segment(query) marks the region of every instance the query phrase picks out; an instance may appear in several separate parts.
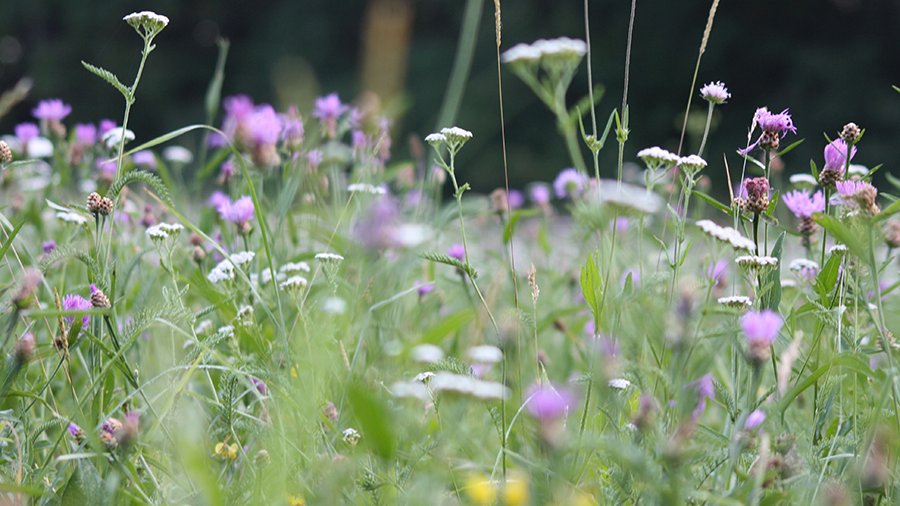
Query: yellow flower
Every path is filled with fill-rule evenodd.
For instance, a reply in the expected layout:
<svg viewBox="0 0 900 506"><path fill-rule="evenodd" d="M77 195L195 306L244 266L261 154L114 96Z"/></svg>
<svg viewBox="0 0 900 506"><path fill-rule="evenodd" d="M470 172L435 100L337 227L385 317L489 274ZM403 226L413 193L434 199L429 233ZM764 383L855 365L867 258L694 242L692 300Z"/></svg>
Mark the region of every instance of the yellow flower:
<svg viewBox="0 0 900 506"><path fill-rule="evenodd" d="M238 445L234 444L228 445L226 441L221 442L217 443L215 447L215 455L223 459L230 460L236 460L238 455Z"/></svg>
<svg viewBox="0 0 900 506"><path fill-rule="evenodd" d="M482 506L489 506L495 503L497 492L493 482L484 475L474 474L467 479L465 487L466 492L470 499L476 504Z"/></svg>
<svg viewBox="0 0 900 506"><path fill-rule="evenodd" d="M299 376L297 370L296 366L292 366L290 370L290 374L292 379L298 379Z"/></svg>
<svg viewBox="0 0 900 506"><path fill-rule="evenodd" d="M304 498L301 496L288 496L287 500L289 505L290 506L306 506L306 502Z"/></svg>
<svg viewBox="0 0 900 506"><path fill-rule="evenodd" d="M506 506L523 506L529 503L529 493L528 482L524 476L520 475L511 477L506 481L502 494L503 504Z"/></svg>

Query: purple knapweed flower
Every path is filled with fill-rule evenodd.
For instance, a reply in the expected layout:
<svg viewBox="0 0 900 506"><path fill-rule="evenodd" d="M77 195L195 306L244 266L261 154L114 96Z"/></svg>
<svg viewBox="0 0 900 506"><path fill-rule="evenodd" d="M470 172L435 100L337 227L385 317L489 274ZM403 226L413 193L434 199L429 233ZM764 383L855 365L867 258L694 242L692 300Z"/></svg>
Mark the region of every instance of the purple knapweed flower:
<svg viewBox="0 0 900 506"><path fill-rule="evenodd" d="M696 389L698 397L697 405L696 406L692 413L692 420L696 421L705 410L707 404L707 400L715 398L715 387L711 373L707 373L692 384Z"/></svg>
<svg viewBox="0 0 900 506"><path fill-rule="evenodd" d="M852 197L859 192L873 186L869 183L858 179L851 179L844 181L837 181L835 185L838 195L845 197Z"/></svg>
<svg viewBox="0 0 900 506"><path fill-rule="evenodd" d="M529 199L540 207L545 207L549 205L550 201L550 192L549 187L545 184L535 184L530 187L529 192Z"/></svg>
<svg viewBox="0 0 900 506"><path fill-rule="evenodd" d="M222 203L217 209L222 219L235 224L241 227L253 219L255 210L251 196L243 196L232 202Z"/></svg>
<svg viewBox="0 0 900 506"><path fill-rule="evenodd" d="M265 396L267 392L267 385L264 381L260 379L255 377L251 377L250 381L257 390L261 395Z"/></svg>
<svg viewBox="0 0 900 506"><path fill-rule="evenodd" d="M574 198L582 193L586 182L585 177L573 168L568 168L561 171L557 176L553 183L554 192L557 198L562 199L567 197Z"/></svg>
<svg viewBox="0 0 900 506"><path fill-rule="evenodd" d="M78 425L73 422L70 422L67 428L67 430L71 437L78 439L82 438L84 434L82 429Z"/></svg>
<svg viewBox="0 0 900 506"><path fill-rule="evenodd" d="M525 198L521 191L514 189L510 189L508 195L508 203L511 209L517 209L521 208L524 204Z"/></svg>
<svg viewBox="0 0 900 506"><path fill-rule="evenodd" d="M809 191L794 190L783 195L782 199L790 211L798 218L810 218L815 213L823 212L825 205L824 196L820 190L811 196Z"/></svg>
<svg viewBox="0 0 900 506"><path fill-rule="evenodd" d="M67 311L84 310L92 309L91 301L79 295L75 294L68 294L62 298L62 308ZM82 327L85 328L88 326L90 319L89 315L84 315L82 319ZM71 326L74 320L74 316L66 316L65 319L67 325Z"/></svg>
<svg viewBox="0 0 900 506"><path fill-rule="evenodd" d="M282 137L285 143L288 147L295 148L299 147L303 142L305 130L302 119L296 106L291 105L288 109L287 112L281 115L282 129Z"/></svg>
<svg viewBox="0 0 900 506"><path fill-rule="evenodd" d="M783 324L782 318L776 313L769 309L761 311L750 311L746 313L741 317L740 322L742 330L746 336L749 343L761 343L768 346L774 343Z"/></svg>
<svg viewBox="0 0 900 506"><path fill-rule="evenodd" d="M355 154L358 154L365 150L368 142L368 138L364 132L360 130L353 130L351 133L352 144L352 148Z"/></svg>
<svg viewBox="0 0 900 506"><path fill-rule="evenodd" d="M307 162L311 171L315 172L321 164L323 160L323 155L322 151L317 149L312 149L307 154Z"/></svg>
<svg viewBox="0 0 900 506"><path fill-rule="evenodd" d="M27 122L16 125L14 131L16 136L22 145L27 145L29 141L39 136L40 134L40 129L36 124Z"/></svg>
<svg viewBox="0 0 900 506"><path fill-rule="evenodd" d="M113 180L117 171L116 159L100 159L96 161L95 165L99 173L101 178L105 180Z"/></svg>
<svg viewBox="0 0 900 506"><path fill-rule="evenodd" d="M60 121L70 114L72 110L70 106L59 99L47 99L39 102L37 107L31 111L35 119L50 121Z"/></svg>
<svg viewBox="0 0 900 506"><path fill-rule="evenodd" d="M574 395L568 390L564 388L554 388L549 385L534 385L528 391L527 409L530 414L542 422L555 421L567 415L571 405L575 403Z"/></svg>
<svg viewBox="0 0 900 506"><path fill-rule="evenodd" d="M155 156L152 151L148 150L144 150L136 152L132 156L132 160L136 165L153 169L157 168L157 161Z"/></svg>
<svg viewBox="0 0 900 506"><path fill-rule="evenodd" d="M337 93L332 93L324 97L320 97L315 100L313 113L312 114L315 118L319 119L325 128L328 137L335 137L338 118L350 108L341 102Z"/></svg>
<svg viewBox="0 0 900 506"><path fill-rule="evenodd" d="M848 145L843 139L839 138L830 142L824 149L825 166L823 167L823 171L828 170L835 171L840 174L844 173L847 161ZM849 151L850 161L856 155L857 149L854 145Z"/></svg>
<svg viewBox="0 0 900 506"><path fill-rule="evenodd" d="M117 128L117 124L114 120L108 119L101 119L98 125L98 135L101 137L108 132L116 128Z"/></svg>
<svg viewBox="0 0 900 506"><path fill-rule="evenodd" d="M750 413L747 418L745 422L744 428L749 431L752 431L756 429L765 421L766 417L765 413L761 410L757 409Z"/></svg>
<svg viewBox="0 0 900 506"><path fill-rule="evenodd" d="M458 243L453 243L448 249L447 254L452 258L454 258L460 261L464 261L465 255L465 249L463 245Z"/></svg>
<svg viewBox="0 0 900 506"><path fill-rule="evenodd" d="M230 205L231 201L227 195L220 191L214 191L210 196L207 202L212 207L218 211L225 205Z"/></svg>
<svg viewBox="0 0 900 506"><path fill-rule="evenodd" d="M261 105L253 110L251 114L247 116L246 123L247 133L250 141L254 146L261 145L272 145L276 144L281 134L282 130L281 120L271 105Z"/></svg>
<svg viewBox="0 0 900 506"><path fill-rule="evenodd" d="M90 146L96 143L98 138L96 125L91 124L87 124L77 123L74 128L74 135L75 143L81 146Z"/></svg>
<svg viewBox="0 0 900 506"><path fill-rule="evenodd" d="M781 113L775 114L770 112L765 106L757 109L754 115L753 122L753 130L758 125L763 132L756 142L743 149L739 150L741 154L746 155L760 145L765 149L777 150L781 138L785 136L788 132L793 133L797 132L788 109L783 110Z"/></svg>
<svg viewBox="0 0 900 506"><path fill-rule="evenodd" d="M707 270L707 275L709 279L713 281L713 287L721 287L725 285L728 275L729 262L725 260L718 260L720 261L710 263Z"/></svg>
<svg viewBox="0 0 900 506"><path fill-rule="evenodd" d="M56 248L57 246L56 242L52 240L48 240L43 242L42 247L43 252L46 254L52 253Z"/></svg>
<svg viewBox="0 0 900 506"><path fill-rule="evenodd" d="M435 284L431 282L422 282L418 287L417 291L420 299L430 293L435 289Z"/></svg>

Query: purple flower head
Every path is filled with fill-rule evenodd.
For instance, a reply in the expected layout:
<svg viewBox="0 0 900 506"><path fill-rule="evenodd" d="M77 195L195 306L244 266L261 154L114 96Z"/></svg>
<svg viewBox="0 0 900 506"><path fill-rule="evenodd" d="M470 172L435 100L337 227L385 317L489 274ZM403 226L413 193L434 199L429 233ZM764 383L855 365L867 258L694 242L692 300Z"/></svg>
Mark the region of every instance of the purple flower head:
<svg viewBox="0 0 900 506"><path fill-rule="evenodd" d="M146 167L154 170L157 166L157 161L155 155L149 150L143 150L137 152L132 155L132 159L136 165Z"/></svg>
<svg viewBox="0 0 900 506"><path fill-rule="evenodd" d="M78 425L72 422L68 425L67 429L70 436L77 439L83 437L83 431Z"/></svg>
<svg viewBox="0 0 900 506"><path fill-rule="evenodd" d="M529 194L530 200L542 208L550 204L550 192L549 187L545 184L535 184L530 187Z"/></svg>
<svg viewBox="0 0 900 506"><path fill-rule="evenodd" d="M750 413L747 418L745 422L744 428L749 431L753 431L757 428L765 421L766 417L765 413L762 411L757 409Z"/></svg>
<svg viewBox="0 0 900 506"><path fill-rule="evenodd" d="M115 121L110 119L102 119L99 123L98 133L101 137L105 134L111 130L116 129L117 125Z"/></svg>
<svg viewBox="0 0 900 506"><path fill-rule="evenodd" d="M261 395L265 396L267 392L267 386L264 381L260 379L255 377L251 377L251 382L253 385Z"/></svg>
<svg viewBox="0 0 900 506"><path fill-rule="evenodd" d="M336 93L332 93L324 97L320 97L315 100L314 109L312 115L319 120L325 127L328 136L333 138L336 134L336 127L338 118L350 108L347 105L343 104Z"/></svg>
<svg viewBox="0 0 900 506"><path fill-rule="evenodd" d="M723 82L718 81L716 82L711 82L705 85L700 89L700 93L703 98L713 104L724 104L731 96L731 95Z"/></svg>
<svg viewBox="0 0 900 506"><path fill-rule="evenodd" d="M615 229L617 233L622 234L626 233L630 227L630 222L629 218L620 216L610 223L610 230Z"/></svg>
<svg viewBox="0 0 900 506"><path fill-rule="evenodd" d="M751 346L768 346L774 343L783 324L782 318L776 313L769 309L761 311L750 311L744 314L740 320L741 327L747 338L748 342Z"/></svg>
<svg viewBox="0 0 900 506"><path fill-rule="evenodd" d="M105 179L109 180L113 179L117 171L116 160L112 159L106 160L101 159L96 161L96 167L100 173L100 176Z"/></svg>
<svg viewBox="0 0 900 506"><path fill-rule="evenodd" d="M249 96L241 94L227 97L223 101L223 108L226 115L237 120L245 120L254 110L254 102Z"/></svg>
<svg viewBox="0 0 900 506"><path fill-rule="evenodd" d="M511 189L508 194L508 203L511 209L517 209L521 208L524 204L525 198L521 191L515 189Z"/></svg>
<svg viewBox="0 0 900 506"><path fill-rule="evenodd" d="M353 130L351 134L352 142L352 147L355 153L361 152L366 148L368 141L367 137L363 131L359 130Z"/></svg>
<svg viewBox="0 0 900 506"><path fill-rule="evenodd" d="M397 236L398 232L397 225L397 219L399 215L399 207L396 201L391 197L386 195L375 200L370 204L362 217L354 228L354 234L359 242L368 248L377 249L386 249L398 245Z"/></svg>
<svg viewBox="0 0 900 506"><path fill-rule="evenodd" d="M838 194L843 197L852 197L859 192L873 186L869 183L858 179L851 179L844 181L837 181L835 184Z"/></svg>
<svg viewBox="0 0 900 506"><path fill-rule="evenodd" d="M23 145L27 144L31 140L40 135L40 129L35 123L22 123L15 126L15 135Z"/></svg>
<svg viewBox="0 0 900 506"><path fill-rule="evenodd" d="M553 183L554 192L557 198L562 199L568 197L573 198L579 195L584 188L586 182L585 177L573 168L568 168L561 171L556 178Z"/></svg>
<svg viewBox="0 0 900 506"><path fill-rule="evenodd" d="M208 204L212 207L218 211L225 205L230 205L231 199L225 194L219 191L214 191L211 195L208 200Z"/></svg>
<svg viewBox="0 0 900 506"><path fill-rule="evenodd" d="M780 113L776 114L769 112L767 108L758 108L754 116L754 123L758 124L764 132L776 133L782 136L789 132L796 134L797 130L793 123L792 118L787 108Z"/></svg>
<svg viewBox="0 0 900 506"><path fill-rule="evenodd" d="M249 137L251 141L255 146L262 145L272 145L276 144L281 134L282 129L281 120L271 105L263 105L256 108L246 119L246 126Z"/></svg>
<svg viewBox="0 0 900 506"><path fill-rule="evenodd" d="M48 240L44 242L43 241L42 248L43 252L46 254L52 253L56 248L57 246L56 242L52 240Z"/></svg>
<svg viewBox="0 0 900 506"><path fill-rule="evenodd" d="M62 298L62 306L63 310L71 311L78 310L87 310L92 308L92 305L90 301L76 294L68 294ZM90 318L89 315L84 315L82 319L82 327L85 328L88 326ZM65 320L70 327L74 320L74 316L66 316Z"/></svg>
<svg viewBox="0 0 900 506"><path fill-rule="evenodd" d="M843 139L839 138L830 142L824 149L825 165L822 170L833 170L843 175L845 167L847 161L848 145ZM854 145L849 152L851 161L856 154L857 149Z"/></svg>
<svg viewBox="0 0 900 506"><path fill-rule="evenodd" d="M305 132L302 119L296 106L290 106L285 114L280 115L283 128L282 136L286 144L292 147L296 147L302 144Z"/></svg>
<svg viewBox="0 0 900 506"><path fill-rule="evenodd" d="M720 287L726 283L728 272L729 262L724 260L720 260L709 264L707 271L707 277L713 281L713 286Z"/></svg>
<svg viewBox="0 0 900 506"><path fill-rule="evenodd" d="M349 111L348 116L348 122L351 128L356 129L360 129L362 126L364 117L364 113L360 109L356 107L352 107Z"/></svg>
<svg viewBox="0 0 900 506"><path fill-rule="evenodd" d="M39 102L37 107L31 112L36 119L50 121L60 121L71 113L71 106L70 106L59 99L47 99Z"/></svg>
<svg viewBox="0 0 900 506"><path fill-rule="evenodd" d="M554 388L548 385L534 385L528 391L528 403L527 408L529 413L534 417L543 422L556 420L565 416L575 401L574 396L569 390L562 388Z"/></svg>
<svg viewBox="0 0 900 506"><path fill-rule="evenodd" d="M216 208L223 220L242 226L253 219L255 210L251 196L243 196L233 202L224 203L220 206Z"/></svg>
<svg viewBox="0 0 900 506"><path fill-rule="evenodd" d="M715 398L715 387L712 375L707 373L692 384L696 389L698 400L697 404L692 414L692 418L695 422L705 410L707 404L707 400Z"/></svg>
<svg viewBox="0 0 900 506"><path fill-rule="evenodd" d="M811 196L809 191L794 190L783 195L783 201L791 212L798 218L809 218L815 213L824 211L825 204L824 197L820 190Z"/></svg>
<svg viewBox="0 0 900 506"><path fill-rule="evenodd" d="M233 158L228 158L220 167L220 176L226 181L234 175L235 169L235 162Z"/></svg>
<svg viewBox="0 0 900 506"><path fill-rule="evenodd" d="M420 298L421 298L430 293L435 289L435 284L431 282L424 282L420 284L417 291Z"/></svg>
<svg viewBox="0 0 900 506"><path fill-rule="evenodd" d="M463 245L458 243L453 243L447 251L447 255L460 261L464 261L465 255L465 249Z"/></svg>
<svg viewBox="0 0 900 506"><path fill-rule="evenodd" d="M317 149L312 149L307 154L307 162L311 171L316 171L323 160L323 152Z"/></svg>
<svg viewBox="0 0 900 506"><path fill-rule="evenodd" d="M75 143L81 146L91 146L97 142L97 129L95 125L91 124L83 124L79 123L74 126Z"/></svg>

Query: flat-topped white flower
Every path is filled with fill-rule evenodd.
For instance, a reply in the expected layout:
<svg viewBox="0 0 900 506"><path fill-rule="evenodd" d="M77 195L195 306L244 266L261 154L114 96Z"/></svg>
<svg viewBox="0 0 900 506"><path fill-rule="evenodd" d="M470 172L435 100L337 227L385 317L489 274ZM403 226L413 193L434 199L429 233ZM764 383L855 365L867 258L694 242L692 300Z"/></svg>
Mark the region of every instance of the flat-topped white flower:
<svg viewBox="0 0 900 506"><path fill-rule="evenodd" d="M167 239L170 235L157 224L149 227L146 229L145 234L151 239L155 241L161 241Z"/></svg>
<svg viewBox="0 0 900 506"><path fill-rule="evenodd" d="M794 174L789 177L789 182L794 185L804 187L809 187L811 188L817 186L818 182L812 175L804 173Z"/></svg>
<svg viewBox="0 0 900 506"><path fill-rule="evenodd" d="M540 50L529 44L520 43L515 45L503 53L501 57L503 63L511 64L518 63L533 63L538 61L542 55Z"/></svg>
<svg viewBox="0 0 900 506"><path fill-rule="evenodd" d="M259 279L260 285L264 286L271 282L273 278L272 271L267 267L261 271ZM287 274L283 272L276 272L274 278L276 282L280 282L285 280L287 278Z"/></svg>
<svg viewBox="0 0 900 506"><path fill-rule="evenodd" d="M291 276L286 279L280 283L280 287L285 289L292 290L303 289L308 285L308 281L305 277L301 276Z"/></svg>
<svg viewBox="0 0 900 506"><path fill-rule="evenodd" d="M315 259L320 261L324 263L335 263L340 262L344 260L343 256L339 254L328 252L324 252L315 254Z"/></svg>
<svg viewBox="0 0 900 506"><path fill-rule="evenodd" d="M638 152L637 156L651 169L666 168L674 166L680 161L680 157L674 153L654 145L653 147L643 149Z"/></svg>
<svg viewBox="0 0 900 506"><path fill-rule="evenodd" d="M198 323L194 329L194 333L201 336L208 334L212 331L213 324L211 320L207 319Z"/></svg>
<svg viewBox="0 0 900 506"><path fill-rule="evenodd" d="M287 273L296 272L310 272L310 267L308 263L303 261L299 262L291 262L283 264L279 269L279 272Z"/></svg>
<svg viewBox="0 0 900 506"><path fill-rule="evenodd" d="M345 443L351 446L357 445L362 436L360 434L356 429L352 428L346 428L342 433L342 438Z"/></svg>
<svg viewBox="0 0 900 506"><path fill-rule="evenodd" d="M112 149L116 147L121 143L124 135L125 143L135 140L135 133L129 129L124 129L121 127L116 127L104 133L101 140L108 149Z"/></svg>
<svg viewBox="0 0 900 506"><path fill-rule="evenodd" d="M690 172L697 172L701 170L707 166L707 162L701 157L693 154L688 156L680 158L678 165L684 170Z"/></svg>
<svg viewBox="0 0 900 506"><path fill-rule="evenodd" d="M34 158L47 158L52 157L54 149L53 144L51 140L41 136L30 139L27 143L27 152L29 157Z"/></svg>
<svg viewBox="0 0 900 506"><path fill-rule="evenodd" d="M225 338L234 338L234 326L230 325L226 325L221 327L219 327L216 332L216 334Z"/></svg>
<svg viewBox="0 0 900 506"><path fill-rule="evenodd" d="M835 244L828 249L828 253L831 254L843 255L847 253L848 249L846 245L842 244Z"/></svg>
<svg viewBox="0 0 900 506"><path fill-rule="evenodd" d="M219 283L225 281L232 281L235 277L235 272L234 274L235 266L228 260L224 260L218 263L210 272L207 277L210 282L215 283Z"/></svg>
<svg viewBox="0 0 900 506"><path fill-rule="evenodd" d="M438 362L443 359L444 353L442 349L435 345L431 344L421 344L416 346L411 350L411 354L414 361L422 363L433 363Z"/></svg>
<svg viewBox="0 0 900 506"><path fill-rule="evenodd" d="M81 224L85 224L89 222L88 218L83 215L79 213L73 212L65 212L59 211L56 213L56 217L61 220L70 223Z"/></svg>
<svg viewBox="0 0 900 506"><path fill-rule="evenodd" d="M170 21L168 17L151 11L143 11L139 12L135 12L124 16L123 20L135 28L142 25L149 25L161 29L167 26Z"/></svg>
<svg viewBox="0 0 900 506"><path fill-rule="evenodd" d="M485 364L492 363L499 363L503 358L503 352L498 347L490 345L480 345L472 347L468 351L468 356L473 362Z"/></svg>
<svg viewBox="0 0 900 506"><path fill-rule="evenodd" d="M404 382L395 382L389 389L392 395L399 398L410 398L417 399L421 401L427 401L431 398L428 388L421 382Z"/></svg>
<svg viewBox="0 0 900 506"><path fill-rule="evenodd" d="M184 226L178 223L166 223L164 222L157 225L161 228L160 229L171 235L175 235L179 234L183 229L184 231Z"/></svg>
<svg viewBox="0 0 900 506"><path fill-rule="evenodd" d="M450 144L458 143L462 143L471 139L472 139L473 135L470 131L454 126L455 127L442 128L440 132Z"/></svg>
<svg viewBox="0 0 900 506"><path fill-rule="evenodd" d="M856 164L850 164L848 170L848 175L853 176L853 175L862 176L866 176L870 172L868 168L862 165Z"/></svg>
<svg viewBox="0 0 900 506"><path fill-rule="evenodd" d="M347 191L353 193L366 193L376 195L385 195L388 191L382 186L376 186L366 183L354 183L347 186Z"/></svg>
<svg viewBox="0 0 900 506"><path fill-rule="evenodd" d="M248 263L253 260L255 256L255 252L246 251L231 254L229 258L232 263L236 266L240 266Z"/></svg>
<svg viewBox="0 0 900 506"><path fill-rule="evenodd" d="M787 278L785 278L781 280L781 287L784 288L796 287L797 283L795 279Z"/></svg>
<svg viewBox="0 0 900 506"><path fill-rule="evenodd" d="M598 182L601 190L599 198L601 204L616 207L622 210L634 212L641 214L651 214L655 213L662 207L663 203L662 199L656 194L648 191L642 187L630 184L605 179ZM596 195L596 192L592 191L587 194L590 196Z"/></svg>
<svg viewBox="0 0 900 506"><path fill-rule="evenodd" d="M749 269L756 269L774 267L778 265L778 258L770 256L748 255L736 257L735 262L742 267Z"/></svg>
<svg viewBox="0 0 900 506"><path fill-rule="evenodd" d="M185 164L190 163L193 159L193 155L190 150L183 146L177 145L173 145L164 149L162 153L162 158L167 161L175 163Z"/></svg>
<svg viewBox="0 0 900 506"><path fill-rule="evenodd" d="M728 243L735 249L751 251L755 249L755 243L751 240L745 237L738 231L731 227L723 227L716 224L709 219L700 220L695 223L703 232L717 240Z"/></svg>
<svg viewBox="0 0 900 506"><path fill-rule="evenodd" d="M817 262L804 258L798 258L791 261L789 265L789 269L794 272L800 273L806 275L812 273L813 277L817 271L818 272L820 266Z"/></svg>
<svg viewBox="0 0 900 506"><path fill-rule="evenodd" d="M445 143L447 140L446 136L441 133L431 133L425 137L425 141L433 146L436 146Z"/></svg>
<svg viewBox="0 0 900 506"><path fill-rule="evenodd" d="M584 41L567 37L561 37L553 39L540 39L531 45L540 52L542 56L564 56L569 55L581 57L585 55L587 51L587 46Z"/></svg>
<svg viewBox="0 0 900 506"><path fill-rule="evenodd" d="M345 313L347 309L347 304L345 300L336 296L332 296L327 298L322 302L321 307L322 311L329 314L337 315Z"/></svg>
<svg viewBox="0 0 900 506"><path fill-rule="evenodd" d="M752 301L749 297L737 295L733 296L721 297L717 299L718 303L725 306L740 309L744 309L752 305Z"/></svg>
<svg viewBox="0 0 900 506"><path fill-rule="evenodd" d="M496 400L508 397L509 393L508 389L500 383L482 380L471 376L457 374L444 371L436 372L428 384L433 391L439 393L452 393L487 400Z"/></svg>
<svg viewBox="0 0 900 506"><path fill-rule="evenodd" d="M613 378L608 381L608 386L615 389L620 390L624 390L630 387L632 384L629 380L622 378Z"/></svg>
<svg viewBox="0 0 900 506"><path fill-rule="evenodd" d="M434 373L430 371L425 371L418 374L414 377L414 381L427 384L434 377Z"/></svg>

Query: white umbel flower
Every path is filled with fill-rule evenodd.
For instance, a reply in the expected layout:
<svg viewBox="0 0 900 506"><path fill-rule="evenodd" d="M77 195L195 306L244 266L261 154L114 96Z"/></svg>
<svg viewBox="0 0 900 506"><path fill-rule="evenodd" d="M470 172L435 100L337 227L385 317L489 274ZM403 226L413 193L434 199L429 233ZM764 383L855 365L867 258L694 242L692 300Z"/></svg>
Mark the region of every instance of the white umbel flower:
<svg viewBox="0 0 900 506"><path fill-rule="evenodd" d="M740 266L749 270L754 270L766 268L775 267L778 265L778 259L771 256L747 255L736 257L735 262Z"/></svg>
<svg viewBox="0 0 900 506"><path fill-rule="evenodd" d="M80 224L79 225L88 223L88 218L78 213L74 212L60 212L62 211L56 213L56 217L61 220L70 223Z"/></svg>
<svg viewBox="0 0 900 506"><path fill-rule="evenodd" d="M143 11L139 12L135 12L128 15L124 16L123 20L136 29L139 27L144 26L158 31L167 26L170 20L167 16L161 15L151 11Z"/></svg>
<svg viewBox="0 0 900 506"><path fill-rule="evenodd" d="M343 256L339 254L327 252L324 252L315 254L315 259L320 261L324 263L336 263L340 262L344 260Z"/></svg>
<svg viewBox="0 0 900 506"><path fill-rule="evenodd" d="M794 272L802 273L810 271L817 272L819 269L819 265L817 262L804 258L798 258L791 261L789 265L789 269Z"/></svg>
<svg viewBox="0 0 900 506"><path fill-rule="evenodd" d="M721 297L717 299L718 303L725 306L738 309L746 309L752 305L752 301L749 297L743 296L728 296L726 297Z"/></svg>
<svg viewBox="0 0 900 506"><path fill-rule="evenodd" d="M300 261L302 262L293 262L284 264L279 268L279 272L285 273L300 272L310 272L310 267L308 263Z"/></svg>
<svg viewBox="0 0 900 506"><path fill-rule="evenodd" d="M473 138L473 134L469 131L455 126L454 127L442 128L440 132L446 139L449 144L461 144Z"/></svg>
<svg viewBox="0 0 900 506"><path fill-rule="evenodd" d="M351 446L356 446L361 438L360 433L356 429L352 428L346 428L342 433L342 438L345 443Z"/></svg>
<svg viewBox="0 0 900 506"><path fill-rule="evenodd" d="M193 155L190 150L183 146L177 145L173 145L164 149L162 153L162 158L169 162L183 164L190 163L193 159Z"/></svg>
<svg viewBox="0 0 900 506"><path fill-rule="evenodd" d="M431 145L436 147L441 144L447 142L447 137L440 133L431 133L425 137L425 141Z"/></svg>
<svg viewBox="0 0 900 506"><path fill-rule="evenodd" d="M374 195L385 195L388 191L382 186L376 186L366 183L354 183L347 186L347 191L351 193L366 193Z"/></svg>
<svg viewBox="0 0 900 506"><path fill-rule="evenodd" d="M116 127L106 132L102 137L102 142L108 149L112 149L118 146L121 142L124 135L125 142L127 143L134 140L135 136L134 132L128 129L124 129L121 127Z"/></svg>
<svg viewBox="0 0 900 506"><path fill-rule="evenodd" d="M501 57L503 63L509 64L524 63L535 63L539 61L542 55L540 50L532 45L520 43L512 47L503 53Z"/></svg>
<svg viewBox="0 0 900 506"><path fill-rule="evenodd" d="M643 149L639 151L637 155L645 164L649 169L669 168L679 163L680 157L673 153L657 146Z"/></svg>
<svg viewBox="0 0 900 506"><path fill-rule="evenodd" d="M229 260L236 266L240 266L249 263L255 256L255 252L244 251L230 255Z"/></svg>
<svg viewBox="0 0 900 506"><path fill-rule="evenodd" d="M230 260L223 260L216 265L210 272L207 277L210 282L217 283L234 280L235 276L235 267Z"/></svg>
<svg viewBox="0 0 900 506"><path fill-rule="evenodd" d="M689 173L696 173L707 167L707 162L700 156L694 154L680 158L678 165L683 170Z"/></svg>
<svg viewBox="0 0 900 506"><path fill-rule="evenodd" d="M543 57L575 56L580 58L586 54L587 50L587 46L585 42L581 40L564 37L560 37L555 39L540 39L531 45L540 52Z"/></svg>
<svg viewBox="0 0 900 506"><path fill-rule="evenodd" d="M487 400L497 400L508 397L509 391L505 386L499 383L483 380L469 376L442 371L436 373L430 380L429 385L432 391L439 393L447 393L473 397L478 399Z"/></svg>
<svg viewBox="0 0 900 506"><path fill-rule="evenodd" d="M728 243L735 249L751 251L755 249L755 243L751 240L745 237L738 231L731 227L722 227L709 220L700 220L695 223L703 232L717 240Z"/></svg>
<svg viewBox="0 0 900 506"><path fill-rule="evenodd" d="M484 364L495 363L499 363L503 358L503 352L498 347L490 345L481 345L473 347L468 350L468 356L472 362Z"/></svg>
<svg viewBox="0 0 900 506"><path fill-rule="evenodd" d="M848 251L847 245L842 244L836 244L832 246L828 249L829 255L837 254L838 255L845 255Z"/></svg>
<svg viewBox="0 0 900 506"><path fill-rule="evenodd" d="M293 290L297 290L305 288L308 284L308 280L302 276L291 276L285 280L280 283L280 287L284 289Z"/></svg>
<svg viewBox="0 0 900 506"><path fill-rule="evenodd" d="M798 174L794 174L789 177L789 182L793 185L805 188L813 188L818 185L818 182L811 174L802 173Z"/></svg>
<svg viewBox="0 0 900 506"><path fill-rule="evenodd" d="M435 345L429 344L422 344L414 347L411 352L412 357L414 361L422 363L436 363L443 359L444 355L443 350Z"/></svg>
<svg viewBox="0 0 900 506"><path fill-rule="evenodd" d="M622 378L613 378L608 381L608 386L615 389L620 390L624 390L630 387L632 384L629 380Z"/></svg>

